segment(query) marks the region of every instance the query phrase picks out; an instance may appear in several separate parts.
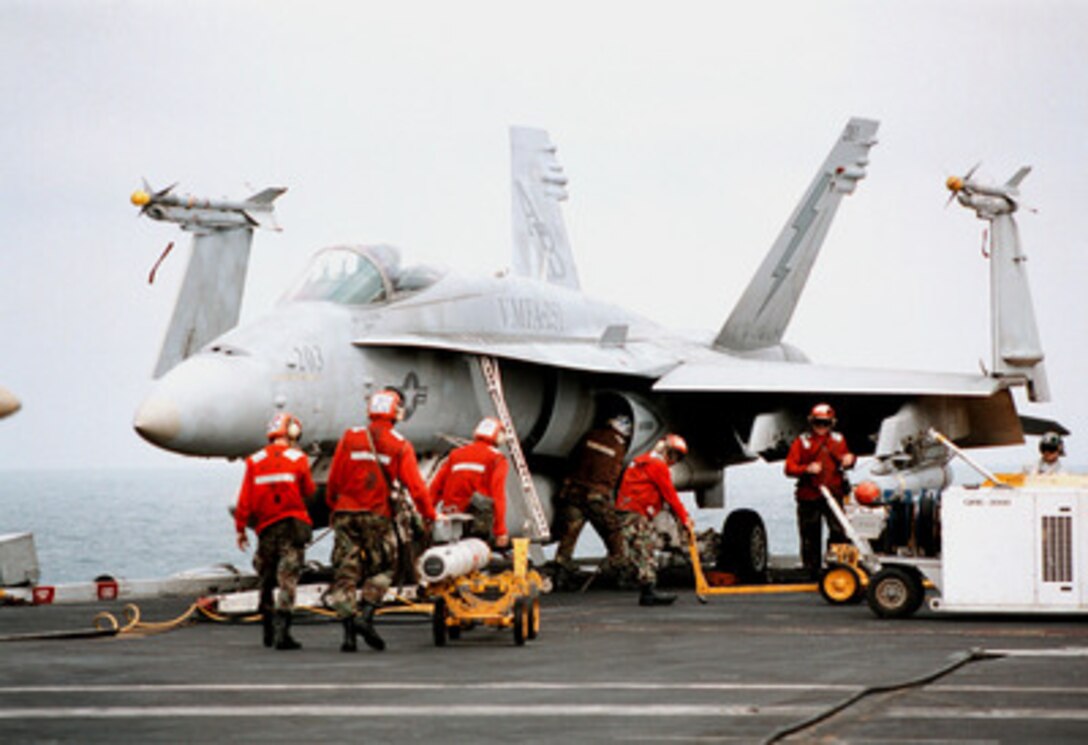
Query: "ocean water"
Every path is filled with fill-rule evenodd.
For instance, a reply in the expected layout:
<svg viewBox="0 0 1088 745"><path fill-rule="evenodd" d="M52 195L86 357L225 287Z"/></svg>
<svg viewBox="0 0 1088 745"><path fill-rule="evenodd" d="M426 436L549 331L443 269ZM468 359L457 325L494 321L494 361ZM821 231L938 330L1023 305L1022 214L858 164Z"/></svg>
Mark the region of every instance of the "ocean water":
<svg viewBox="0 0 1088 745"><path fill-rule="evenodd" d="M155 470L133 469L70 471L0 471L0 533L33 532L43 583L89 581L102 574L129 579L163 577L182 571L224 563L243 569L251 568L252 551L242 552L235 546L233 523L228 511L234 503L243 472L241 463L196 462L176 468ZM784 477L781 464L756 463L726 470L726 508L694 511L698 529L720 528L728 510L744 507L758 511L767 526L770 552L774 555L797 555L793 481ZM591 528L584 530L577 554L603 555L603 546ZM333 543L329 535L311 547L307 558L327 563ZM955 464L956 481L979 482L977 475L963 464ZM694 509L692 494L681 494L687 508ZM862 467L853 480L860 481L867 469ZM1018 466L1003 469L993 465L994 470L1019 470Z"/></svg>
<svg viewBox="0 0 1088 745"><path fill-rule="evenodd" d="M131 579L162 577L188 569L225 562L248 569L252 558L237 549L228 508L234 503L243 471L242 464L195 464L190 468L163 469L4 471L0 475L0 533L33 532L43 583L89 581L102 574Z"/></svg>

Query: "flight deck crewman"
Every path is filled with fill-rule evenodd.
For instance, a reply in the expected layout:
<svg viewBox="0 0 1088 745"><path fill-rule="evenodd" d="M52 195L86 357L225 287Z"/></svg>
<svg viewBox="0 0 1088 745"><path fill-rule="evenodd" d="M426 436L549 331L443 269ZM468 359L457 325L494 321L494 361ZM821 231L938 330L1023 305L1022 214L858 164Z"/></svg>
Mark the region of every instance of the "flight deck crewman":
<svg viewBox="0 0 1088 745"><path fill-rule="evenodd" d="M355 652L357 633L372 649L381 650L386 646L372 625L375 611L392 583L397 551L391 490L400 485L406 488L423 518L429 523L435 519L435 513L411 443L394 430L395 423L404 417L403 397L394 389L383 389L372 395L368 403L369 426L347 429L337 446L330 469L326 492L334 535L332 558L334 577L329 599L343 625L344 634L341 652ZM362 581L362 599L357 609L356 590Z"/></svg>
<svg viewBox="0 0 1088 745"><path fill-rule="evenodd" d="M623 542L619 535L619 516L616 510L614 493L624 469L624 462L632 430L631 418L625 415L618 415L609 419L606 426L599 426L587 432L576 449L572 458L573 466L556 499L556 533L558 540L555 560L560 569L573 571L573 554L579 535L588 519L607 547L610 561L619 561L624 553Z"/></svg>
<svg viewBox="0 0 1088 745"><path fill-rule="evenodd" d="M262 618L264 646L280 650L298 649L301 645L290 636L291 615L295 600L295 594L305 559L305 549L312 536L312 525L305 502L315 491L308 460L302 451L290 445L301 436L301 423L289 413L276 414L268 428L269 444L246 460L245 475L234 512L238 546L242 551L249 547L245 528L252 527L258 535L258 546L253 562L260 579L260 595L259 608ZM280 591L273 604L274 590L278 583Z"/></svg>
<svg viewBox="0 0 1088 745"><path fill-rule="evenodd" d="M656 581L656 568L655 557L656 541L651 521L667 505L691 536L695 526L682 504L674 487L669 468L687 454L688 448L683 438L675 434L669 434L656 443L652 451L636 457L624 472L616 503L620 518L620 535L626 545L626 557L635 570L640 588L639 604L644 606L667 605L675 601L675 595L657 593L654 588Z"/></svg>
<svg viewBox="0 0 1088 745"><path fill-rule="evenodd" d="M1039 475L1058 474L1063 472L1061 457L1065 455L1063 439L1059 433L1051 431L1042 436L1039 443L1040 458L1035 462L1025 467L1025 472L1031 475Z"/></svg>
<svg viewBox="0 0 1088 745"><path fill-rule="evenodd" d="M473 515L473 521L464 535L483 539L502 549L510 544L506 523L506 501L505 484L509 468L507 460L498 448L504 437L503 423L493 417L486 417L479 422L474 432L473 442L454 449L448 456L430 484L431 495L437 509L444 514L463 513Z"/></svg>
<svg viewBox="0 0 1088 745"><path fill-rule="evenodd" d="M798 479L795 494L802 563L810 578L818 580L822 561L822 520L827 520L829 527L829 542L844 543L846 538L819 488L825 485L841 506L848 487L843 471L853 467L857 458L849 451L845 438L833 429L836 422L834 409L824 402L812 407L808 419L810 429L796 438L791 445L785 464L785 474Z"/></svg>

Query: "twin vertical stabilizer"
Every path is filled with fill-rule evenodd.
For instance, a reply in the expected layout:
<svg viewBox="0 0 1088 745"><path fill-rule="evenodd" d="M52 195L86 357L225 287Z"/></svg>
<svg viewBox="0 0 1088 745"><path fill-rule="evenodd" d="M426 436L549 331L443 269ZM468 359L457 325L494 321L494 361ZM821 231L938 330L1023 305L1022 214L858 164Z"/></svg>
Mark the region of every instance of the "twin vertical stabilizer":
<svg viewBox="0 0 1088 745"><path fill-rule="evenodd" d="M520 127L510 127L511 144L513 247L513 270L516 274L575 289L579 288L579 279L559 203L567 198L567 179L556 157L556 149L545 130Z"/></svg>
<svg viewBox="0 0 1088 745"><path fill-rule="evenodd" d="M723 350L747 352L780 344L842 197L853 192L858 181L865 177L869 151L876 142L875 137L879 122L854 117L848 123L839 139L791 216L714 341L714 346Z"/></svg>

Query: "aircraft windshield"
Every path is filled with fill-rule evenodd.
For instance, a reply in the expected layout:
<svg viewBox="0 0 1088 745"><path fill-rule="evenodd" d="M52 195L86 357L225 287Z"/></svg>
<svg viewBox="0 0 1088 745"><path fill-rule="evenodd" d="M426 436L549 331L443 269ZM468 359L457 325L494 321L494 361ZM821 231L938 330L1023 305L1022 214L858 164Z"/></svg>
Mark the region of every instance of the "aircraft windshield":
<svg viewBox="0 0 1088 745"><path fill-rule="evenodd" d="M371 304L385 301L396 295L420 290L433 284L442 274L435 269L419 265L401 269L399 251L389 246L371 246L367 247L339 247L324 249L315 256L302 278L287 296L292 301L326 301L350 305Z"/></svg>

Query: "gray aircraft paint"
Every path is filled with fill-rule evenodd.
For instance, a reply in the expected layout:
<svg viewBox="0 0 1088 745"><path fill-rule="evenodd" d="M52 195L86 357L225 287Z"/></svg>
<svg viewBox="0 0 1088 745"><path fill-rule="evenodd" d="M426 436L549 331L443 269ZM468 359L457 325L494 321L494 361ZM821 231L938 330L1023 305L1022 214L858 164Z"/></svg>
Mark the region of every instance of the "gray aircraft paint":
<svg viewBox="0 0 1088 745"><path fill-rule="evenodd" d="M934 373L810 365L781 339L839 202L862 179L877 122L852 119L717 337L710 345L670 331L615 306L594 301L577 290L577 274L558 207L566 186L546 133L522 128L512 130L514 273L497 277L468 277L402 265L398 253L386 246L337 247L317 256L301 287L339 293L361 277L371 296L335 301L289 294L270 314L215 338L159 379L136 414L135 427L146 439L171 451L209 457L242 457L264 444L264 425L278 410L290 410L304 421L303 445L310 451L319 480L342 430L363 422L366 396L385 385L410 385L409 415L400 428L424 456L445 451L452 437L467 437L480 416L493 413L475 365L479 354L501 359L507 402L546 506L565 468L563 459L596 417L619 409L635 418L634 454L645 449L666 430L686 436L693 453L675 474L679 489L694 489L701 504L719 504L723 467L760 457L779 459L815 401L828 400L839 410L840 427L857 453L900 458L911 468L929 468L911 443L931 426L948 428L947 434L963 447L1022 443L1024 433L1008 386L1024 383L1025 377ZM524 514L513 499L509 525L522 530Z"/></svg>

